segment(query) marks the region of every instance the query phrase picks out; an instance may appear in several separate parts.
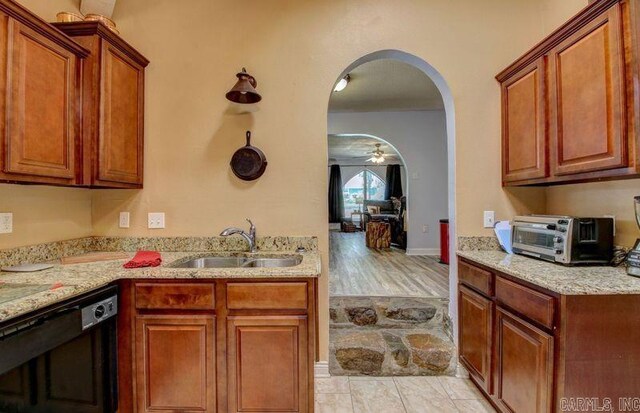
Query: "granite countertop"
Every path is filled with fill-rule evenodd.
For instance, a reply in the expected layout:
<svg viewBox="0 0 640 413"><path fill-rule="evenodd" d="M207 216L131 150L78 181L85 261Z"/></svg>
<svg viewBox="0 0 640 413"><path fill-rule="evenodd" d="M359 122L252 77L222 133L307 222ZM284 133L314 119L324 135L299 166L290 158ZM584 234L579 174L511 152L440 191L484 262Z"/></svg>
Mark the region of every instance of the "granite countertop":
<svg viewBox="0 0 640 413"><path fill-rule="evenodd" d="M554 292L564 295L603 295L640 294L640 278L627 275L625 267L595 266L582 266L570 267L538 260L520 255L510 254L500 251L457 251L458 256L465 258Z"/></svg>
<svg viewBox="0 0 640 413"><path fill-rule="evenodd" d="M42 271L27 273L18 273L0 272L0 282L9 288L16 284L25 287L33 286L37 290L39 286L44 290L24 297L0 303L0 322L10 319L107 285L112 282L121 279L204 279L227 278L254 278L258 279L273 278L316 278L321 274L320 255L316 250L299 254L291 252L270 252L252 254L214 251L216 252L161 252L163 262L161 266L135 269L122 268L127 259L68 265L55 264L53 268ZM192 268L171 268L171 264L193 257L213 256L238 255L258 257L263 256L289 256L302 255L302 261L299 265L291 267L215 268L196 269ZM135 253L131 252L129 256L133 257Z"/></svg>

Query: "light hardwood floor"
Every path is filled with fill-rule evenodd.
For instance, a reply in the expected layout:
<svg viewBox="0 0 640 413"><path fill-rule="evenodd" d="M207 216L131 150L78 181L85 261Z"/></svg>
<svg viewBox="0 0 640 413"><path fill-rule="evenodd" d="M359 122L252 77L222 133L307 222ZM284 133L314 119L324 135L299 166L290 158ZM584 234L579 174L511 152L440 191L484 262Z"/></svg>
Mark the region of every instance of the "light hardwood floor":
<svg viewBox="0 0 640 413"><path fill-rule="evenodd" d="M389 250L375 250L367 248L365 244L364 232L346 233L330 231L330 261L329 265L330 281L330 295L365 296L439 297L449 298L448 273L448 266L439 263L436 257L420 256L407 256L404 250L393 248Z"/></svg>

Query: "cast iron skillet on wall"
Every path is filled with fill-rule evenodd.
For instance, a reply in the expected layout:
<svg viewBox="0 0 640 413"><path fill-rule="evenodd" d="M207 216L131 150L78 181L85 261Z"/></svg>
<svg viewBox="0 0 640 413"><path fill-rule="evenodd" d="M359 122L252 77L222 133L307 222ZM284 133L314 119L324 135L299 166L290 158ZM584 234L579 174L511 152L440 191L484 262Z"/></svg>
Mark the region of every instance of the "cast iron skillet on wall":
<svg viewBox="0 0 640 413"><path fill-rule="evenodd" d="M262 176L266 169L267 165L267 161L263 152L259 149L251 145L251 131L246 131L246 145L235 152L230 163L232 170L237 177L246 181L252 181L257 179Z"/></svg>

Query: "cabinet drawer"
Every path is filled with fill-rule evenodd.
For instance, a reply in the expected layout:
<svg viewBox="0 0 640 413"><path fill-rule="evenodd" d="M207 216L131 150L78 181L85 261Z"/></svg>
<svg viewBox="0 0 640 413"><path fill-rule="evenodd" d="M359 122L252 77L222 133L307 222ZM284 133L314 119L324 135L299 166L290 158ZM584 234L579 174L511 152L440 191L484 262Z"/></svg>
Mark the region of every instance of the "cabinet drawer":
<svg viewBox="0 0 640 413"><path fill-rule="evenodd" d="M548 328L553 328L554 310L554 298L508 280L501 277L496 277L496 300L501 304L503 304L519 313Z"/></svg>
<svg viewBox="0 0 640 413"><path fill-rule="evenodd" d="M236 310L265 309L277 309L306 310L308 305L307 300L307 284L303 282L271 282L249 283L235 283L227 283L227 304L229 309Z"/></svg>
<svg viewBox="0 0 640 413"><path fill-rule="evenodd" d="M463 261L459 261L458 273L459 275L459 281L479 291L488 296L491 296L493 292L493 280L494 276L491 272L469 264Z"/></svg>
<svg viewBox="0 0 640 413"><path fill-rule="evenodd" d="M137 309L162 309L185 310L215 310L215 289L214 284L202 283L138 283L135 287L135 305Z"/></svg>

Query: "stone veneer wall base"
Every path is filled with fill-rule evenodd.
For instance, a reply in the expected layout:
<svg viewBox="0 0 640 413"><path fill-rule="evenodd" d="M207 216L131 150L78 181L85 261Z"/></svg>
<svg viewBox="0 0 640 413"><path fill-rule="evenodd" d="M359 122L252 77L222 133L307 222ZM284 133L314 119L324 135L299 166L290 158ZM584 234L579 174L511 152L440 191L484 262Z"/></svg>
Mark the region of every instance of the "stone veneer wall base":
<svg viewBox="0 0 640 413"><path fill-rule="evenodd" d="M456 351L451 332L451 324L448 315L448 298L420 297L367 297L335 296L330 298L330 324L329 369L331 375L342 376L392 376L455 375L457 366Z"/></svg>

